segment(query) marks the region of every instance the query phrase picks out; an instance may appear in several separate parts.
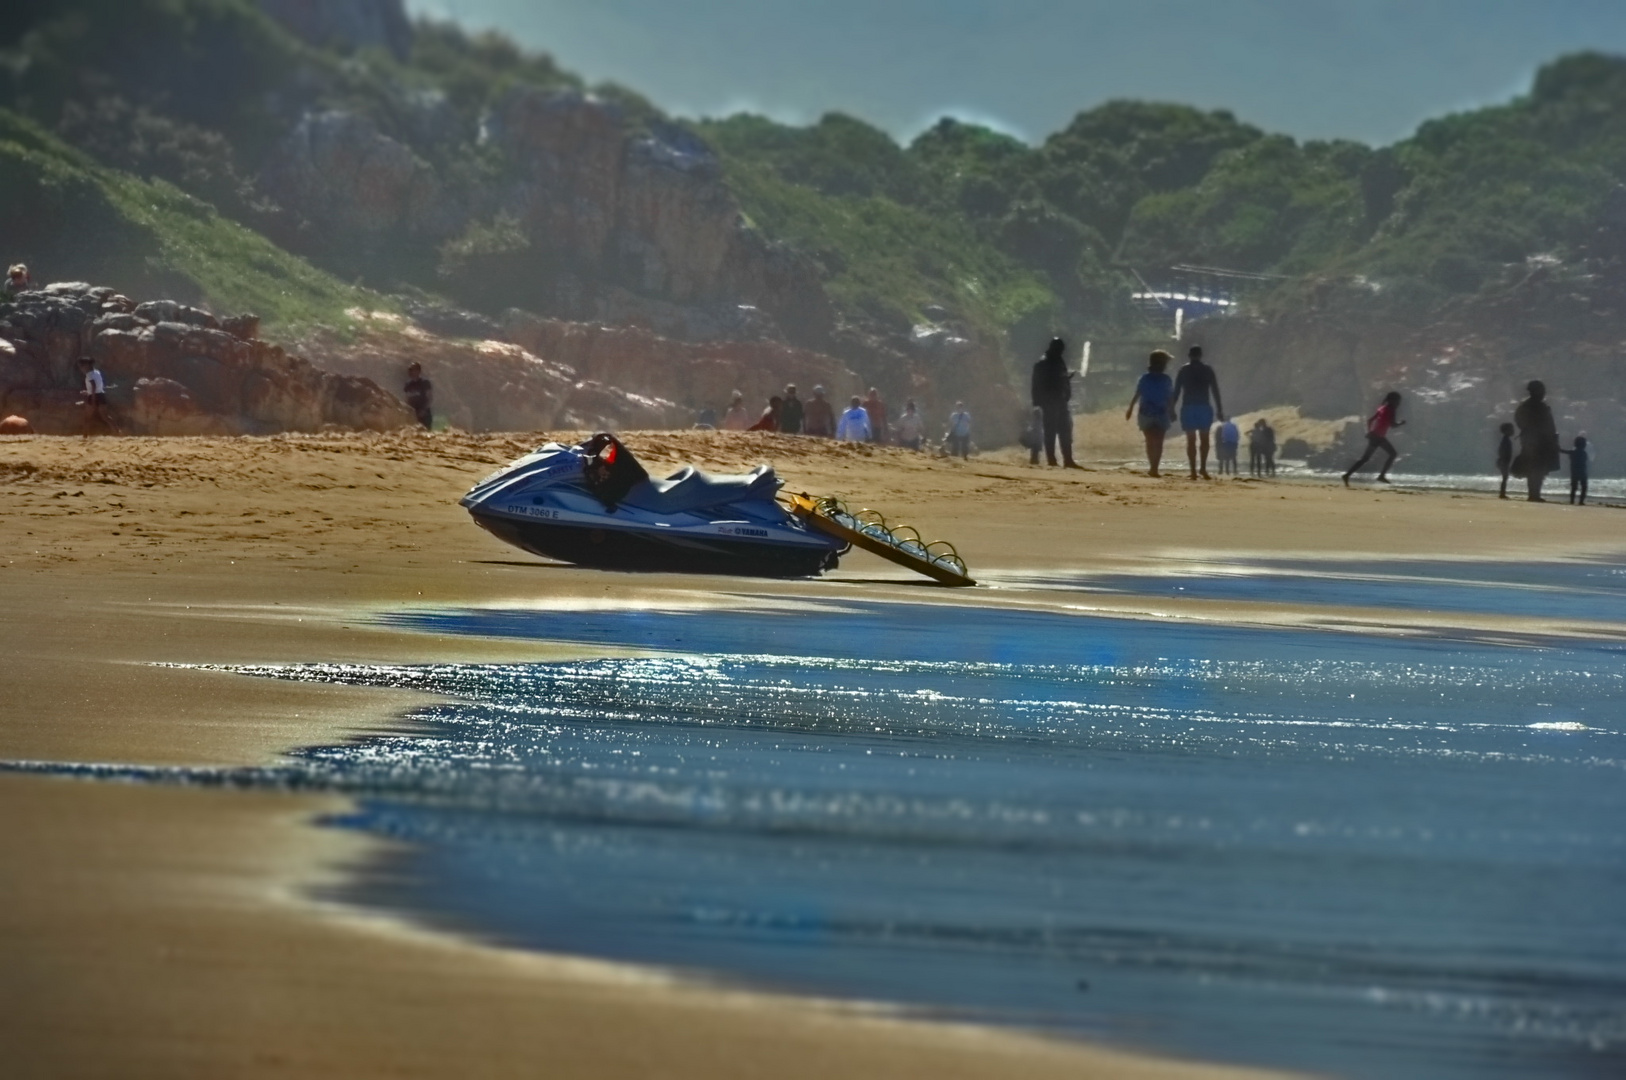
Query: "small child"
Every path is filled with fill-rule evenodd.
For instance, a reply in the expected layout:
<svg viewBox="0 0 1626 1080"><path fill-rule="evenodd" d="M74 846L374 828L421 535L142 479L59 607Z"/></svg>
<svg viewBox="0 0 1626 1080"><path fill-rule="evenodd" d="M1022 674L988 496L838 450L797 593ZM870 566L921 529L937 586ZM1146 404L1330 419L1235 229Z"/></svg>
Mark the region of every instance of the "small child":
<svg viewBox="0 0 1626 1080"><path fill-rule="evenodd" d="M1559 450L1570 457L1570 471L1571 479L1569 500L1571 504L1584 505L1588 491L1588 482L1589 460L1588 441L1586 437L1578 435L1574 441L1572 450Z"/></svg>
<svg viewBox="0 0 1626 1080"><path fill-rule="evenodd" d="M1507 499L1507 485L1511 474L1514 455L1513 437L1516 430L1512 423L1502 423L1500 427L1501 439L1497 451L1496 462L1500 477L1499 499Z"/></svg>
<svg viewBox="0 0 1626 1080"><path fill-rule="evenodd" d="M1035 405L1031 410L1027 426L1019 437L1019 444L1030 451L1030 465L1039 465L1039 452L1043 445L1043 409Z"/></svg>

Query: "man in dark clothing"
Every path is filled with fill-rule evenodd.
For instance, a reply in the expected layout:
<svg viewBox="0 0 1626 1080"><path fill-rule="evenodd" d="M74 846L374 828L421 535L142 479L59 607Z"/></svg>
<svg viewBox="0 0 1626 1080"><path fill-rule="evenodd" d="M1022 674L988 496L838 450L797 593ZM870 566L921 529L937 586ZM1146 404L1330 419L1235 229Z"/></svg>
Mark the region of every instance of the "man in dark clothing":
<svg viewBox="0 0 1626 1080"><path fill-rule="evenodd" d="M421 365L412 362L407 369L408 379L404 387L405 402L412 410L425 429L432 429L432 383L422 376Z"/></svg>
<svg viewBox="0 0 1626 1080"><path fill-rule="evenodd" d="M1179 419L1186 436L1190 477L1195 480L1199 474L1199 439L1201 456L1200 475L1208 480L1207 463L1210 446L1210 431L1217 415L1221 421L1225 418L1216 376L1212 368L1203 362L1201 347L1195 346L1188 351L1188 362L1177 374L1171 407L1177 406Z"/></svg>
<svg viewBox="0 0 1626 1080"><path fill-rule="evenodd" d="M804 406L797 395L796 385L787 385L781 407L779 422L779 432L793 434L802 434L804 414Z"/></svg>
<svg viewBox="0 0 1626 1080"><path fill-rule="evenodd" d="M1062 338L1054 338L1047 347L1044 357L1033 366L1031 396L1032 405L1042 411L1043 442L1048 462L1052 467L1058 464L1056 446L1059 441L1064 467L1078 468L1072 457L1072 421L1070 412L1071 380L1074 374L1067 369L1064 358L1065 344Z"/></svg>

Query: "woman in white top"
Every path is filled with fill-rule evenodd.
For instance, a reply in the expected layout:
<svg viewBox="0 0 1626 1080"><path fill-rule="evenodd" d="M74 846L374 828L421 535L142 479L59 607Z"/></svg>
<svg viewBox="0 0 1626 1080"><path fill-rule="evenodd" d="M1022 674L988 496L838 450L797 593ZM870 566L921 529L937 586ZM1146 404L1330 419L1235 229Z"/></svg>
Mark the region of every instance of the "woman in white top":
<svg viewBox="0 0 1626 1080"><path fill-rule="evenodd" d="M747 412L742 393L737 390L733 392L731 401L719 425L722 430L729 431L744 431L750 428L755 419Z"/></svg>
<svg viewBox="0 0 1626 1080"><path fill-rule="evenodd" d="M897 418L893 426L897 444L912 450L919 450L922 444L924 431L923 417L917 412L914 400L908 400L905 405L903 413Z"/></svg>

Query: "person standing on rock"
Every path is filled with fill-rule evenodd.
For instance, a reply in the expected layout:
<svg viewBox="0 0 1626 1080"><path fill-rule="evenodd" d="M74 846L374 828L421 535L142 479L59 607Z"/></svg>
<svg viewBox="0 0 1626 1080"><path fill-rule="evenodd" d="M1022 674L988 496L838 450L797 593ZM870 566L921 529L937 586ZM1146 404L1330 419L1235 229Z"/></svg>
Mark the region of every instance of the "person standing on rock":
<svg viewBox="0 0 1626 1080"><path fill-rule="evenodd" d="M1207 464L1210 447L1210 432L1216 416L1225 419L1217 377L1212 368L1203 361L1203 351L1200 346L1193 346L1188 352L1188 361L1177 374L1171 407L1177 407L1179 419L1186 436L1187 454L1191 479L1208 478Z"/></svg>
<svg viewBox="0 0 1626 1080"><path fill-rule="evenodd" d="M803 433L810 436L829 438L835 434L835 418L833 409L826 397L825 387L818 385L813 388L812 397L805 405L802 429Z"/></svg>
<svg viewBox="0 0 1626 1080"><path fill-rule="evenodd" d="M886 441L887 429L887 412L885 404L875 387L871 387L863 404L869 419L871 432L870 441L880 443Z"/></svg>
<svg viewBox="0 0 1626 1080"><path fill-rule="evenodd" d="M1514 415L1514 422L1519 432L1520 452L1514 463L1513 473L1526 479L1528 501L1543 502L1542 489L1546 475L1560 468L1560 447L1551 407L1545 402L1546 388L1541 380L1532 380L1527 385L1528 398L1519 405Z"/></svg>
<svg viewBox="0 0 1626 1080"><path fill-rule="evenodd" d="M408 379L404 386L404 397L406 403L426 430L432 429L433 423L432 405L433 397L432 383L423 377L421 365L415 362L407 368Z"/></svg>
<svg viewBox="0 0 1626 1080"><path fill-rule="evenodd" d="M746 409L741 391L735 390L732 395L730 403L723 417L720 428L725 431L745 431L751 426L752 421Z"/></svg>
<svg viewBox="0 0 1626 1080"><path fill-rule="evenodd" d="M1072 457L1072 420L1070 411L1071 383L1074 373L1067 369L1065 361L1065 341L1058 337L1051 340L1043 357L1032 367L1031 404L1042 411L1044 449L1049 466L1057 466L1057 445L1059 441L1064 468L1078 468Z"/></svg>
<svg viewBox="0 0 1626 1080"><path fill-rule="evenodd" d="M869 442L873 440L873 434L870 424L869 414L859 397L853 395L850 407L839 419L836 430L836 438L841 441L852 442Z"/></svg>
<svg viewBox="0 0 1626 1080"><path fill-rule="evenodd" d="M803 433L805 412L804 404L797 395L797 388L793 383L786 386L779 417L779 431L788 434L799 434Z"/></svg>
<svg viewBox="0 0 1626 1080"><path fill-rule="evenodd" d="M1387 456L1376 479L1383 483L1390 483L1387 474L1397 457L1397 452L1386 436L1392 428L1403 426L1405 422L1397 419L1397 412L1401 399L1401 393L1391 390L1367 423L1367 446L1365 452L1343 475L1343 483L1348 486L1352 475L1363 467L1378 449L1382 449ZM1271 447L1272 455L1274 450L1274 440L1272 434Z"/></svg>

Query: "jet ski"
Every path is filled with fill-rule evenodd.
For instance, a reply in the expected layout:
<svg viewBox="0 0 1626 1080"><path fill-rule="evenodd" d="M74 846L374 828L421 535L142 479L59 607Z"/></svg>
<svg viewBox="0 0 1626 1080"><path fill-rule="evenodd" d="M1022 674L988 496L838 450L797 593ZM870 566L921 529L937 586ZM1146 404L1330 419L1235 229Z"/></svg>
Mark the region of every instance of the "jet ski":
<svg viewBox="0 0 1626 1080"><path fill-rule="evenodd" d="M599 434L574 447L549 442L479 482L460 501L477 524L508 544L545 557L597 568L718 573L775 577L804 577L834 568L847 542L810 527L776 500L781 482L766 464L742 475L710 475L688 465L664 479L653 479L614 435Z"/></svg>

